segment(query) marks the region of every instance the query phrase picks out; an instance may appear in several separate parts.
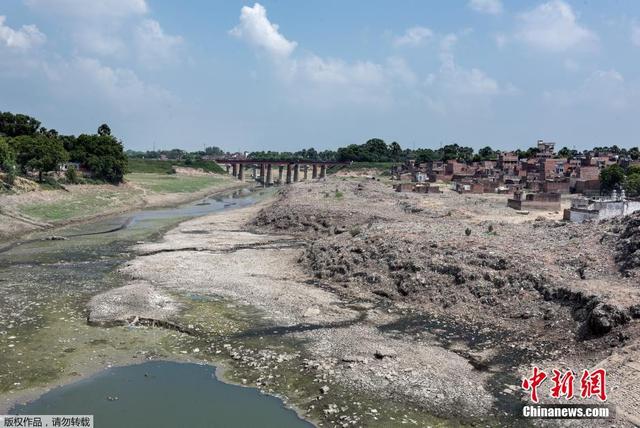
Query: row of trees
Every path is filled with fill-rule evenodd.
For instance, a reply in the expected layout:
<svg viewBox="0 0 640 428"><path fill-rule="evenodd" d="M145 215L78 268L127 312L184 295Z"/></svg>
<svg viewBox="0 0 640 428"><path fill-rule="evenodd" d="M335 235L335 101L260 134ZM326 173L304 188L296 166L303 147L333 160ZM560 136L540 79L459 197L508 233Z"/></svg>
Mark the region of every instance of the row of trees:
<svg viewBox="0 0 640 428"><path fill-rule="evenodd" d="M26 174L32 171L38 173L38 178L41 182L45 174L58 170L63 163L70 162L76 163L88 171L93 179L116 184L122 182L127 169L127 158L124 153L122 143L112 136L110 128L105 124L99 127L96 134L66 135L59 135L56 130L43 128L38 120L29 116L5 112L0 114L0 167L11 181L17 172ZM74 182L77 178L74 167L70 167L71 171L68 175Z"/></svg>
<svg viewBox="0 0 640 428"><path fill-rule="evenodd" d="M462 161L483 160L497 159L498 152L486 146L475 153L473 148L461 146L457 144L449 144L437 149L403 149L399 143L395 142L388 144L383 140L375 138L369 140L363 144L353 144L333 150L327 150L319 152L313 148L292 152L263 151L250 153L249 158L259 160L310 160L333 161L376 162L399 162L409 159L414 159L419 162L435 160L444 160L457 159Z"/></svg>

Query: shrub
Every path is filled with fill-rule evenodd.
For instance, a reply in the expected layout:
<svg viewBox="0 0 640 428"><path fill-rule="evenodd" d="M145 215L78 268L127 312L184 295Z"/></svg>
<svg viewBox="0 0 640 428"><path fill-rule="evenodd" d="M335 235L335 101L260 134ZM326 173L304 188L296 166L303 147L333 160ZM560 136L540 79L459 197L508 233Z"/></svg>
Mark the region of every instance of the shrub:
<svg viewBox="0 0 640 428"><path fill-rule="evenodd" d="M470 228L466 228L465 230L465 234L466 236L470 236L472 232Z"/></svg>
<svg viewBox="0 0 640 428"><path fill-rule="evenodd" d="M69 165L65 173L65 177L69 183L73 184L77 184L79 181L77 170L74 165Z"/></svg>

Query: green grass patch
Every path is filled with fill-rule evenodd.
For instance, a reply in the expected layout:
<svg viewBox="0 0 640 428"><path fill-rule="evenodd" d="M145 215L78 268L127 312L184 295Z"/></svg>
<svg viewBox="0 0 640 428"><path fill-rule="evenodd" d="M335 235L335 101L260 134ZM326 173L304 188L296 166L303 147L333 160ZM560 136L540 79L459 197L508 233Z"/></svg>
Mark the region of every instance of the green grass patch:
<svg viewBox="0 0 640 428"><path fill-rule="evenodd" d="M130 194L119 191L99 191L90 193L75 194L70 197L51 202L30 204L19 207L19 211L23 214L31 218L47 221L58 221L95 214L105 210L107 208L123 204L129 198Z"/></svg>
<svg viewBox="0 0 640 428"><path fill-rule="evenodd" d="M126 179L132 183L152 192L165 193L182 193L193 192L217 185L225 181L223 177L203 176L204 175L196 176L175 175L144 173L133 173L127 175Z"/></svg>

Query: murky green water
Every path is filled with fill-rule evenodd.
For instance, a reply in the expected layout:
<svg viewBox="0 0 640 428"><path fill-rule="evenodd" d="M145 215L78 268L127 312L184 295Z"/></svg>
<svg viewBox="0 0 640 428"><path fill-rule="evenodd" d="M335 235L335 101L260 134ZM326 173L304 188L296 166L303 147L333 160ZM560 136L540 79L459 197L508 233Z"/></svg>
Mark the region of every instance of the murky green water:
<svg viewBox="0 0 640 428"><path fill-rule="evenodd" d="M28 405L19 405L11 409L12 414L93 414L95 427L135 427L139 428L188 427L312 427L303 421L291 410L285 409L278 399L260 394L257 390L223 383L216 379L213 366L158 361L109 369L85 380L52 390Z"/></svg>

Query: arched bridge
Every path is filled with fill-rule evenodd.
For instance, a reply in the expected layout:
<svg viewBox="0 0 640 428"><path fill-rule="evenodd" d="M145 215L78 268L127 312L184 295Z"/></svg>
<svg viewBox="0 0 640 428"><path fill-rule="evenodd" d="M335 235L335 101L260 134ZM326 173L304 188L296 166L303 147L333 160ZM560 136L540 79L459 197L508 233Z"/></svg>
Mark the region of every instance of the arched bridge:
<svg viewBox="0 0 640 428"><path fill-rule="evenodd" d="M298 161L282 160L284 161L237 159L217 159L217 163L226 167L227 173L232 175L240 180L244 180L248 170L251 169L251 177L267 186L267 185L280 184L284 183L289 184L303 180L307 180L310 170L312 179L325 178L327 168L336 165L348 165L352 162L340 162L306 161L302 160ZM276 178L274 168L277 168L277 176Z"/></svg>

